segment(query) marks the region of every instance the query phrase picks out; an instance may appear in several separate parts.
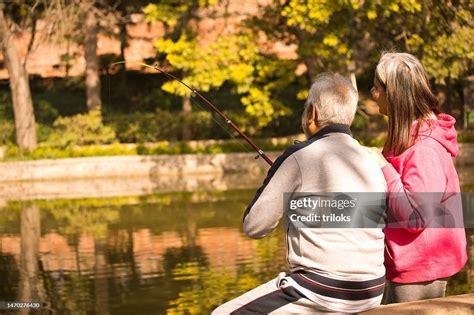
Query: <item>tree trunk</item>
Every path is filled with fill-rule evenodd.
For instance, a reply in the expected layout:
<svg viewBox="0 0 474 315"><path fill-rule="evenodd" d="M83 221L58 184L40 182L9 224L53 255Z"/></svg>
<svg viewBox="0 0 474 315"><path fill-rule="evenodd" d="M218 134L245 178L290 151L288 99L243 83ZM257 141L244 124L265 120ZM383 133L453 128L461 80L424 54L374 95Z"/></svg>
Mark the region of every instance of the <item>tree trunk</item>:
<svg viewBox="0 0 474 315"><path fill-rule="evenodd" d="M192 111L191 101L189 96L187 96L183 98L182 109L183 118L182 133L182 140L190 140L192 135L191 136L191 131L190 127L192 122L189 118L189 115Z"/></svg>
<svg viewBox="0 0 474 315"><path fill-rule="evenodd" d="M127 26L125 22L121 21L119 23L120 45L120 60L126 61L125 51L129 44L128 41L128 37ZM127 84L127 78L126 63L121 64L119 75L120 77L120 87L119 91L124 100L128 102L129 98Z"/></svg>
<svg viewBox="0 0 474 315"><path fill-rule="evenodd" d="M22 64L17 50L3 12L4 5L0 3L0 36L1 46L5 64L7 68L9 76L9 82L12 95L12 99L15 119L16 141L20 149L34 150L37 145L35 121L32 98L29 83L28 73Z"/></svg>
<svg viewBox="0 0 474 315"><path fill-rule="evenodd" d="M93 10L93 1L86 1L82 6L85 16L84 29L84 47L86 66L86 76L85 80L87 100L87 106L89 111L97 110L101 110L102 103L101 100L101 86L99 68L99 59L97 53L97 19Z"/></svg>

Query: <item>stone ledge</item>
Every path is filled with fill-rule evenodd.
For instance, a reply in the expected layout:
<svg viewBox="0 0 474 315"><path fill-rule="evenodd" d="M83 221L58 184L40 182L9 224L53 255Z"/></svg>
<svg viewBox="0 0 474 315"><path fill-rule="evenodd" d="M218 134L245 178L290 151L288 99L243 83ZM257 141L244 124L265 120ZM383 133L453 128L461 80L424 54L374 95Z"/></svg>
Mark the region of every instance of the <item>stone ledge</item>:
<svg viewBox="0 0 474 315"><path fill-rule="evenodd" d="M433 299L387 305L383 305L369 311L361 313L359 314L370 315L400 314L423 315L439 315L443 314L462 315L469 315L474 314L474 293L470 294L460 295Z"/></svg>
<svg viewBox="0 0 474 315"><path fill-rule="evenodd" d="M228 153L226 154L201 154L138 156L114 156L71 158L52 160L21 161L0 163L0 182L49 180L54 180L94 178L127 177L137 177L141 176L152 177L167 175L186 175L236 173L243 172L251 174L259 174L268 170L268 164L262 159L254 160L255 153ZM275 159L278 153L267 153L271 159Z"/></svg>
<svg viewBox="0 0 474 315"><path fill-rule="evenodd" d="M165 175L214 174L242 173L257 174L266 173L268 165L263 159L253 160L257 153L222 153L218 154L195 154L140 156L106 156L44 160L0 162L0 182L27 181L76 179L122 177L153 177ZM455 159L458 169L470 169L474 163L474 144L461 144L460 155ZM463 172L461 183L472 183L471 172ZM273 161L281 152L267 152L268 155ZM380 150L377 148L368 148L374 150Z"/></svg>

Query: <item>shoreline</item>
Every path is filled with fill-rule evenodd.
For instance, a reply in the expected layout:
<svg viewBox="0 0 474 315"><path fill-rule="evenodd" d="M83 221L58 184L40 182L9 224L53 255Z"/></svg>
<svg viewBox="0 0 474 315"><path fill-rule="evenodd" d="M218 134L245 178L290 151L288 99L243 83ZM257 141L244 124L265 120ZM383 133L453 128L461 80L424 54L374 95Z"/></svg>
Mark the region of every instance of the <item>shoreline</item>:
<svg viewBox="0 0 474 315"><path fill-rule="evenodd" d="M51 160L43 160L0 163L0 204L13 200L66 199L130 196L141 196L156 193L183 191L187 192L209 190L224 191L238 189L253 189L259 187L269 168L268 164L262 159L254 160L254 153L220 153L222 154L139 156L121 156L74 158ZM462 144L460 154L455 160L461 184L470 186L474 181L474 144ZM278 152L267 152L272 161L281 153ZM374 151L378 148L368 148Z"/></svg>
<svg viewBox="0 0 474 315"><path fill-rule="evenodd" d="M148 155L124 155L69 158L0 162L0 183L7 182L83 179L137 177L146 177L186 175L244 173L257 174L266 173L269 165L261 158L255 160L256 153L228 153L206 154ZM459 155L454 159L457 166L474 165L474 143L461 143ZM273 160L282 153L278 152L267 152L268 156ZM370 150L380 150L380 148L370 147Z"/></svg>

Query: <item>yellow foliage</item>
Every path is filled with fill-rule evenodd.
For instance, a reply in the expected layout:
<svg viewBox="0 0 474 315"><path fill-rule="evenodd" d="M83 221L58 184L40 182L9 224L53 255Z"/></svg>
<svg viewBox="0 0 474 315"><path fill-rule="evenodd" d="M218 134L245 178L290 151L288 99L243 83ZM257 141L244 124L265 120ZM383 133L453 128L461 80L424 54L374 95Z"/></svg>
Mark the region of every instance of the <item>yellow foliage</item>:
<svg viewBox="0 0 474 315"><path fill-rule="evenodd" d="M377 14L375 10L371 10L367 11L367 17L369 20L373 20L377 18Z"/></svg>
<svg viewBox="0 0 474 315"><path fill-rule="evenodd" d="M400 9L398 4L397 3L393 3L390 5L390 9L395 12L399 12L399 8Z"/></svg>
<svg viewBox="0 0 474 315"><path fill-rule="evenodd" d="M297 93L297 99L300 100L306 100L308 97L309 96L308 91L307 89L303 90L302 90Z"/></svg>
<svg viewBox="0 0 474 315"><path fill-rule="evenodd" d="M333 47L337 45L339 41L337 37L333 34L328 34L325 38L324 36L323 43L326 45Z"/></svg>

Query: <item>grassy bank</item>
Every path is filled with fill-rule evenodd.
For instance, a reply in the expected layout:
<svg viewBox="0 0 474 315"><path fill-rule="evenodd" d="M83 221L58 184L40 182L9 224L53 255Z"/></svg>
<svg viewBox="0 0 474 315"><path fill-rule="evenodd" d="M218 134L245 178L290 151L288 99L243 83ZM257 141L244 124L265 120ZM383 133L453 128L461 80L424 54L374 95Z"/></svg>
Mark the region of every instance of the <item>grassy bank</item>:
<svg viewBox="0 0 474 315"><path fill-rule="evenodd" d="M152 155L199 154L209 154L243 152L255 152L244 140L238 139L230 139L228 140L206 140L184 141L162 141L136 144L134 143L117 143L102 145L87 145L60 147L52 146L45 144L40 144L36 150L32 151L20 151L17 146L12 145L0 147L0 160L6 161L52 159L83 157L127 155ZM263 150L268 152L273 151L282 151L294 144L294 140L304 140L304 136L300 133L299 135L275 138L257 139L254 142ZM382 147L385 141L385 134L380 132L379 133L363 134L355 134L354 136L362 145L372 147ZM458 132L458 143L474 143L474 130L463 131Z"/></svg>

